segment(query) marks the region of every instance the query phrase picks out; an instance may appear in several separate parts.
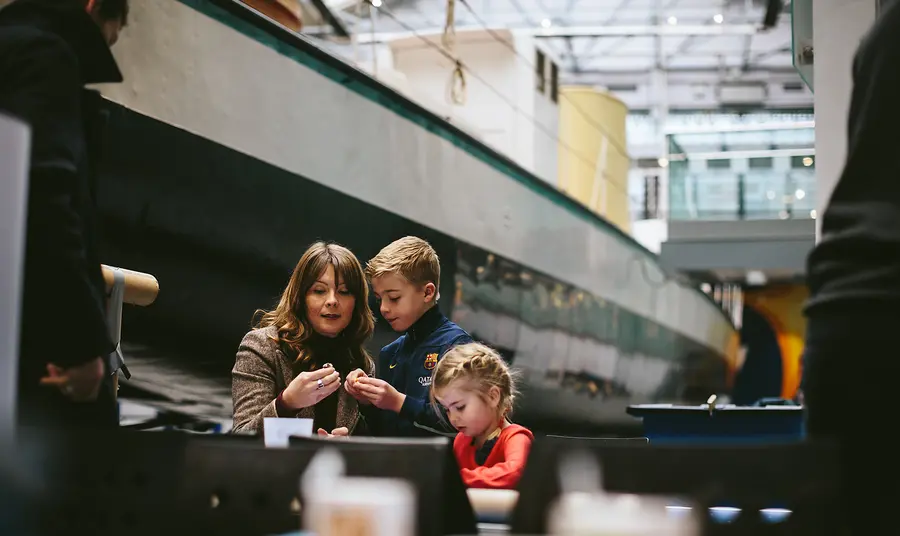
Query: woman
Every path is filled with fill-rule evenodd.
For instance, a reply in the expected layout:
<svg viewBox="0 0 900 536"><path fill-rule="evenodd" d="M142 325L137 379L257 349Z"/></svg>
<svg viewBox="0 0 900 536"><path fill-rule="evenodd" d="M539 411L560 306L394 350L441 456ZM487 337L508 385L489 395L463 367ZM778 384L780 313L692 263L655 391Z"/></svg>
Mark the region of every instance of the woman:
<svg viewBox="0 0 900 536"><path fill-rule="evenodd" d="M312 418L319 435L345 435L353 433L359 419L357 403L341 386L343 377L358 367L374 373L374 362L363 346L374 329L374 319L368 304L368 288L362 266L352 252L336 243L315 242L301 257L275 310L263 313L256 328L247 333L240 344L233 370L233 432L260 433L266 417L289 417Z"/></svg>

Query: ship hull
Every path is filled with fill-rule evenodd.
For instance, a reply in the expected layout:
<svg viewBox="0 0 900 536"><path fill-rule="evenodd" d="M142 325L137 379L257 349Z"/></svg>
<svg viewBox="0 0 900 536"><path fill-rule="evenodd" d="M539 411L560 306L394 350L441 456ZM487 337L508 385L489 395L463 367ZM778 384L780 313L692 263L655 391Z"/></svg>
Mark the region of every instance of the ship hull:
<svg viewBox="0 0 900 536"><path fill-rule="evenodd" d="M273 307L302 252L316 239L343 243L364 262L386 244L407 234L428 239L442 260L440 309L481 341L499 348L520 376L522 391L513 419L546 434L635 433L638 423L623 411L629 403L660 402L696 403L726 388L727 370L724 349L707 346L607 299L533 268L526 263L458 238L451 229L431 227L209 140L111 102L108 144L98 186L105 263L155 274L160 282L160 296L151 307L125 309L124 336L131 343L151 347L155 356L186 361L193 373L227 382L237 347L256 309ZM373 353L397 336L379 317L370 347ZM435 221L452 221L454 207L432 198L432 211L443 213ZM470 197L487 194L472 190Z"/></svg>

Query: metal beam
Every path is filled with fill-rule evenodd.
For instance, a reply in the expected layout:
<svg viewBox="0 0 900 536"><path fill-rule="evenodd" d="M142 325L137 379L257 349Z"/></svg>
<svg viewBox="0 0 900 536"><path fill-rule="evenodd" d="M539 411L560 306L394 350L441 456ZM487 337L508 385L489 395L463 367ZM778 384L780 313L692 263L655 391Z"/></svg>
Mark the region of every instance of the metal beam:
<svg viewBox="0 0 900 536"><path fill-rule="evenodd" d="M611 25L618 17L620 13L630 2L630 0L621 0L619 4L614 8L608 18L604 22L603 26Z"/></svg>
<svg viewBox="0 0 900 536"><path fill-rule="evenodd" d="M603 22L602 26L606 27L612 25L617 19L621 10L629 4L630 0L622 0L613 10L607 19ZM619 39L605 49L603 54L608 54L620 46L628 42L631 36L619 36ZM595 36L587 46L583 48L582 55L589 53L596 45L599 39ZM571 37L566 40L571 44Z"/></svg>
<svg viewBox="0 0 900 536"><path fill-rule="evenodd" d="M749 63L754 64L764 59L781 54L792 54L792 47L791 42L787 44L782 46L774 49L754 54L750 59Z"/></svg>
<svg viewBox="0 0 900 536"><path fill-rule="evenodd" d="M536 38L566 38L655 36L686 36L753 35L759 31L758 26L749 24L743 25L696 25L692 26L686 25L627 25L558 27L531 29L511 29L503 26L488 26L492 31L511 31L517 34L531 35ZM385 32L373 34L364 34L359 36L359 43L384 42L396 39L414 37L414 32ZM443 28L417 29L415 33L424 36L442 34ZM457 31L472 29L482 30L486 28L479 27L458 27Z"/></svg>
<svg viewBox="0 0 900 536"><path fill-rule="evenodd" d="M707 49L685 52L669 53L666 57L664 64L668 64L671 59L684 58L692 58L717 59L723 56L736 60L741 58L742 51L738 49L730 48L721 50L711 49ZM584 60L627 58L644 58L651 59L655 57L654 52L647 50L616 52L606 49L590 54L579 54L579 59ZM555 40L547 40L550 42L555 42ZM771 56L777 55L775 54L768 54ZM608 47L612 49L616 47Z"/></svg>
<svg viewBox="0 0 900 536"><path fill-rule="evenodd" d="M537 22L533 20L525 9L521 5L517 0L509 0L511 4L521 16L528 25L533 27L538 26Z"/></svg>
<svg viewBox="0 0 900 536"><path fill-rule="evenodd" d="M751 24L740 24L736 25L627 25L555 27L521 31L532 34L535 38L574 37L638 36L699 36L738 35L753 35L760 32L759 26Z"/></svg>
<svg viewBox="0 0 900 536"><path fill-rule="evenodd" d="M333 30L336 35L342 38L348 38L350 34L343 22L335 14L324 0L311 0L312 3L319 12L322 18Z"/></svg>
<svg viewBox="0 0 900 536"><path fill-rule="evenodd" d="M669 155L669 161L680 161L688 159L695 160L722 160L731 159L781 157L808 156L815 156L815 147L808 148L784 149L737 150L729 151L701 152L694 152L682 155L676 154Z"/></svg>
<svg viewBox="0 0 900 536"><path fill-rule="evenodd" d="M712 65L696 66L683 65L676 67L671 67L668 71L669 84L682 85L705 84L718 83L724 80L747 82L751 81L773 83L795 82L799 80L799 74L788 64L780 68L772 66L757 66L746 72L734 73L738 75L735 79L728 73L723 73ZM643 69L633 68L625 71L621 68L613 68L602 66L584 68L590 74L602 74L603 78L617 84L642 84L649 83L652 69Z"/></svg>
<svg viewBox="0 0 900 536"><path fill-rule="evenodd" d="M794 122L784 122L757 124L743 124L713 127L706 125L672 127L668 127L664 130L667 135L694 134L722 133L741 132L761 132L791 130L806 130L815 128L815 121L798 121Z"/></svg>
<svg viewBox="0 0 900 536"><path fill-rule="evenodd" d="M589 70L583 70L576 75L578 79L589 79L594 76L600 84L607 76L640 76L647 77L652 71L652 69L632 69L628 70L624 69L591 69ZM718 67L670 67L664 70L668 73L701 74L720 74L722 70ZM768 75L791 75L799 78L794 67L773 68L763 67L751 68L741 74L761 73Z"/></svg>
<svg viewBox="0 0 900 536"><path fill-rule="evenodd" d="M577 72L580 70L578 62L578 57L575 55L571 40L570 38L566 38L565 42L568 58L570 61L570 67L572 71Z"/></svg>
<svg viewBox="0 0 900 536"><path fill-rule="evenodd" d="M744 39L742 59L741 70L746 70L750 67L752 58L751 54L752 52L752 35L746 35Z"/></svg>

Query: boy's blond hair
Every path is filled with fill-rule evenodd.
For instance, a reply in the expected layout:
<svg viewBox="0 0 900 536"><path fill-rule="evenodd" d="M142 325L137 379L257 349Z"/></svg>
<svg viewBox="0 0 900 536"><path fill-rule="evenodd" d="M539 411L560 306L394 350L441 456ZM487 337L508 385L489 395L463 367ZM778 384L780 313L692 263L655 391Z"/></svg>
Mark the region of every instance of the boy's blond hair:
<svg viewBox="0 0 900 536"><path fill-rule="evenodd" d="M440 271L440 262L437 254L428 242L420 238L412 236L406 236L391 243L380 250L378 254L369 261L366 266L366 275L370 280L388 274L395 273L400 275L410 282L417 285L422 285L432 282L435 286L435 302L439 299Z"/></svg>

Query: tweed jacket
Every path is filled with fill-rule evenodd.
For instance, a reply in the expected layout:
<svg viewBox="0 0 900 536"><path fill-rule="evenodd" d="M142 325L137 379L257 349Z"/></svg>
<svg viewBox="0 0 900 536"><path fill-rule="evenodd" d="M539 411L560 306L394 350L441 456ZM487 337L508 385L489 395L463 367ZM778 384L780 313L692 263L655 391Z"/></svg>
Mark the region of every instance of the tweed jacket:
<svg viewBox="0 0 900 536"><path fill-rule="evenodd" d="M232 373L233 423L232 433L262 433L265 417L278 417L274 401L293 379L292 361L279 347L275 340L276 330L274 326L249 331L240 343ZM349 428L351 434L356 430L360 417L356 400L346 392L342 384L338 390L339 397L337 405L336 426ZM315 406L298 410L295 416L299 418L314 418ZM366 371L370 375L374 375L374 371Z"/></svg>

